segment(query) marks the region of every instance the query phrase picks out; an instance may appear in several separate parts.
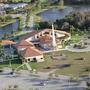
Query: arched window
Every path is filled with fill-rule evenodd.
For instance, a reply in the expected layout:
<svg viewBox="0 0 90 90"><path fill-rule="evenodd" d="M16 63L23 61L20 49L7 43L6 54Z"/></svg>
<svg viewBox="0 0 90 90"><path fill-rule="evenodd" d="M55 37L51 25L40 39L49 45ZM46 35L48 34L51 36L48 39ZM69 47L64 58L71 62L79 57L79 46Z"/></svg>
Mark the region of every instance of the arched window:
<svg viewBox="0 0 90 90"><path fill-rule="evenodd" d="M36 37L39 38L39 36Z"/></svg>

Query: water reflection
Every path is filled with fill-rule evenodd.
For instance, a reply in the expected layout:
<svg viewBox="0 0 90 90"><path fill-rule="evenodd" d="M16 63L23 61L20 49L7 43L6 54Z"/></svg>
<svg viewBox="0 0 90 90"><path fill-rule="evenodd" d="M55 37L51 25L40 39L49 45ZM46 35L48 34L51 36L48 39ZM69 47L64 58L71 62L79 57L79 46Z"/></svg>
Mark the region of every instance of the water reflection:
<svg viewBox="0 0 90 90"><path fill-rule="evenodd" d="M4 35L5 34L9 34L9 36L12 32L17 30L19 25L18 19L17 21L13 23L0 28L0 40Z"/></svg>
<svg viewBox="0 0 90 90"><path fill-rule="evenodd" d="M52 21L50 20L55 21L58 19L62 19L63 18L71 12L73 11L73 8L71 7L66 7L65 9L61 10L60 10L57 8L53 8L39 14L38 14L42 19L42 21Z"/></svg>

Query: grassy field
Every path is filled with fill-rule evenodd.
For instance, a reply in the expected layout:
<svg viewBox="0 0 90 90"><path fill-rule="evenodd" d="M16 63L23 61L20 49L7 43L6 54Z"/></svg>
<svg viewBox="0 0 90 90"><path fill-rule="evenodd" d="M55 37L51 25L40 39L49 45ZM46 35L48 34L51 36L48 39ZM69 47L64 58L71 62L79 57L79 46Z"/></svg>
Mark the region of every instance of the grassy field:
<svg viewBox="0 0 90 90"><path fill-rule="evenodd" d="M10 65L8 64L2 64L4 63L0 64L0 68L6 67L10 67ZM22 64L13 64L12 63L11 68L15 68L19 66L20 65Z"/></svg>
<svg viewBox="0 0 90 90"><path fill-rule="evenodd" d="M6 22L1 23L3 22L0 22L0 27L3 27L12 23L16 22L16 20L15 19L10 21Z"/></svg>
<svg viewBox="0 0 90 90"><path fill-rule="evenodd" d="M70 67L58 68L57 67L55 68L56 70L56 72L55 73L64 75L68 75L77 76L75 77L80 76L88 75L90 71L90 58L89 60L90 56L90 52L81 53L77 53L66 51L58 51L60 52L50 53L46 54L45 57L45 62L39 63L30 63L30 64L32 67L33 68L37 69L39 71L47 71L52 69L44 69L47 67L53 67L58 66L56 65L70 64L72 65ZM58 55L58 57L61 53L62 55L62 53L66 55L68 57L66 58L68 59L64 60L59 59L61 60L53 60L52 61L51 56L55 55L53 56ZM86 60L77 60L75 59L81 58L82 57Z"/></svg>
<svg viewBox="0 0 90 90"><path fill-rule="evenodd" d="M31 69L36 69L37 71L41 71L45 72L48 71L55 69L56 69L56 72L55 73L63 75L68 75L77 77L82 76L88 75L90 72L90 52L78 53L71 52L67 51L57 51L59 52L49 53L48 53L44 55L45 59L45 61L41 63L30 62L31 67L33 68ZM51 58L51 56L56 56L56 55L60 57L61 54L63 54L67 56L66 60L61 60L63 59L58 60L60 59L56 60ZM71 66L67 67L59 68L61 67L55 67L57 66L64 65L65 64L71 64ZM21 64L12 64L12 68L15 68L19 66ZM6 67L7 66L8 68L9 64L7 65L1 65L0 63L0 67ZM83 60L77 60L78 58L82 58L81 57L85 59ZM52 67L49 69L45 69L48 67Z"/></svg>
<svg viewBox="0 0 90 90"><path fill-rule="evenodd" d="M84 40L85 35L84 34L80 35L76 34L74 35L72 35L71 38L72 43L76 43L82 40L83 38Z"/></svg>

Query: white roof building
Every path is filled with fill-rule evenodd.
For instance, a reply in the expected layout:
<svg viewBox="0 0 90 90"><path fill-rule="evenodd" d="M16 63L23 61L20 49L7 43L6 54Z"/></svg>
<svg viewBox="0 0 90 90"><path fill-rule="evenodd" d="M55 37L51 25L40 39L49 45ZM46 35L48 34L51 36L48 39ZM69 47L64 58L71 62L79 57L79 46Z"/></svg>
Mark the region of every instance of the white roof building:
<svg viewBox="0 0 90 90"><path fill-rule="evenodd" d="M14 9L14 10L18 8L22 8L26 6L27 5L29 4L23 3L19 3L17 4L6 4L5 3L4 8L9 8Z"/></svg>

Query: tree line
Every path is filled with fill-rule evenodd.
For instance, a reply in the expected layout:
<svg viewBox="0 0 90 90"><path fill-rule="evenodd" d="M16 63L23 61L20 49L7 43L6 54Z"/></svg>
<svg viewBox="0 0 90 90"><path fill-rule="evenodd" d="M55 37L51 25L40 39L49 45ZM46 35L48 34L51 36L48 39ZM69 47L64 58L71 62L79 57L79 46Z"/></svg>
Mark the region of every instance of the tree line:
<svg viewBox="0 0 90 90"><path fill-rule="evenodd" d="M5 16L0 16L0 23L7 22L12 20L12 17L9 15L3 15Z"/></svg>
<svg viewBox="0 0 90 90"><path fill-rule="evenodd" d="M36 3L37 2L42 3L53 4L57 4L62 1L62 0L1 0L0 2L11 3L17 3L21 2L32 3ZM63 0L66 4L90 4L90 0Z"/></svg>
<svg viewBox="0 0 90 90"><path fill-rule="evenodd" d="M61 30L61 29L68 32L72 31L73 34L73 32L86 31L90 31L90 12L78 12L76 13L72 13L64 18L65 19L57 20L55 21L54 24L55 29ZM42 29L47 28L51 28L51 22L49 21L47 22L40 22L36 24L36 29Z"/></svg>

